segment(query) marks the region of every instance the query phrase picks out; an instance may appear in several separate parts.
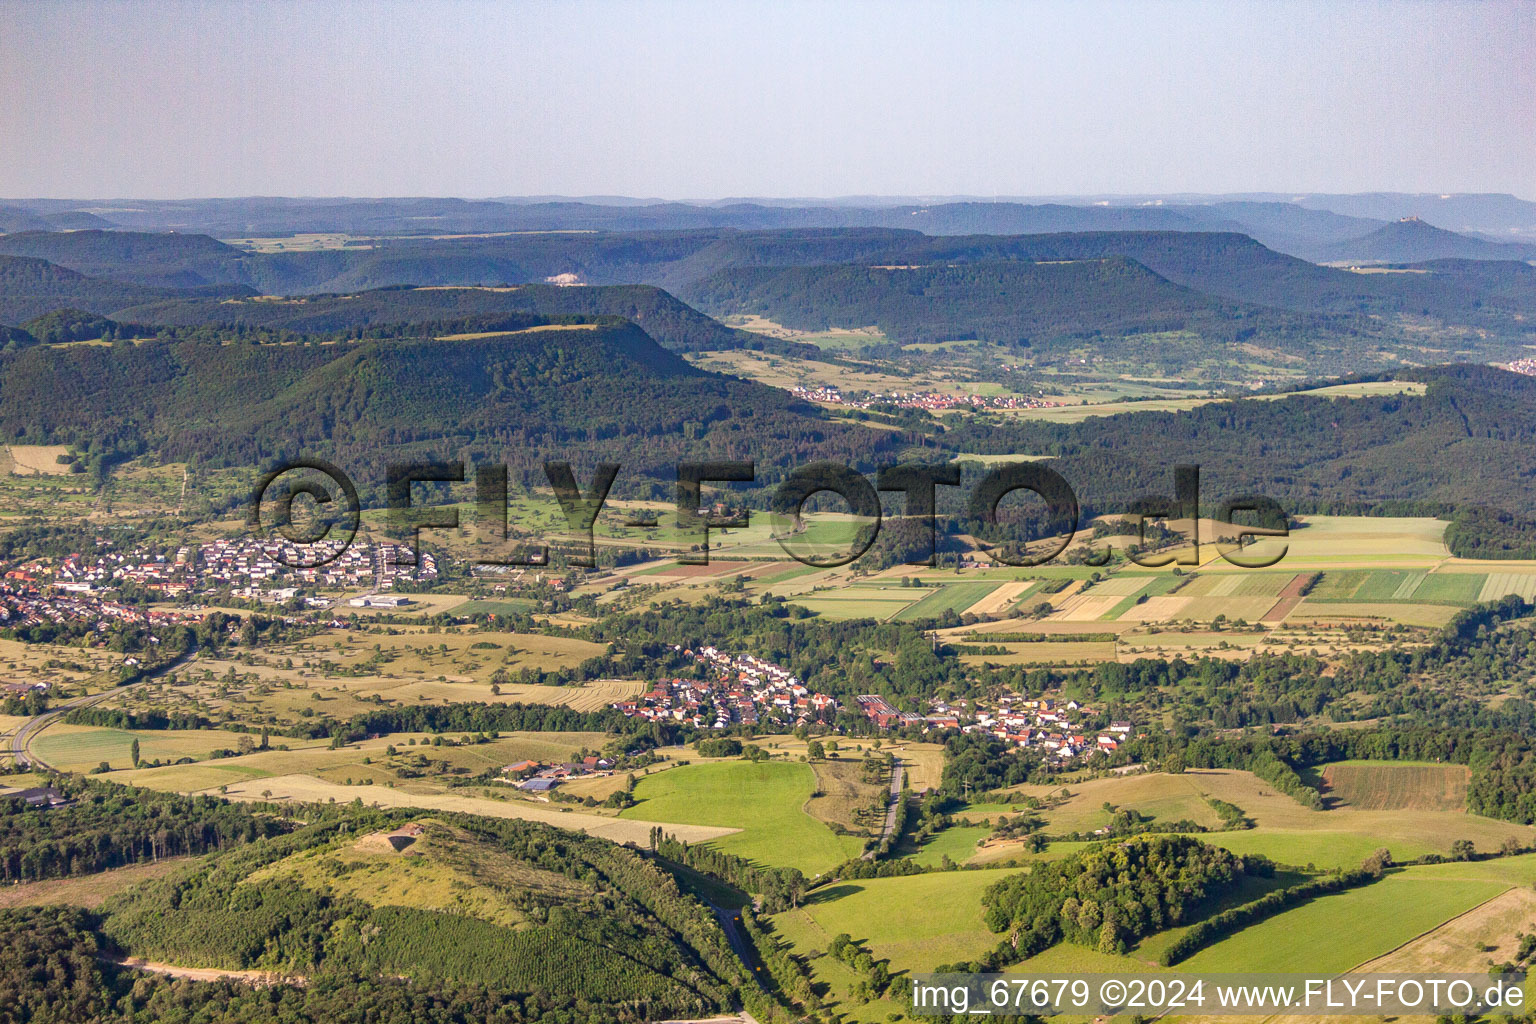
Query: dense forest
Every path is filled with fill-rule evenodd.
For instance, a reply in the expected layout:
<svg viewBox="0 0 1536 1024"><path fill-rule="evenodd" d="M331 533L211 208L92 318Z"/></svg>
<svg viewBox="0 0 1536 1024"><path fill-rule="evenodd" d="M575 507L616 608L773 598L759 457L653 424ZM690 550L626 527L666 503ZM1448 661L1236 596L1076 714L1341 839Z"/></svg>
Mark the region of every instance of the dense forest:
<svg viewBox="0 0 1536 1024"><path fill-rule="evenodd" d="M1061 941L1069 941L1108 954L1121 954L1143 936L1180 924L1202 902L1219 896L1237 886L1245 872L1272 872L1273 867L1259 857L1244 861L1225 850L1185 836L1155 835L1095 846L1061 859L1038 863L1031 872L1011 875L989 887L983 898L986 925L994 932L1009 931L1010 960L1026 959Z"/></svg>
<svg viewBox="0 0 1536 1024"><path fill-rule="evenodd" d="M1259 309L1245 311L1171 283L1126 257L1038 263L1020 261L900 266L843 265L777 268L747 267L723 271L690 287L689 298L715 314L754 313L797 329L816 331L839 327L877 326L886 336L901 344L974 340L1046 350L1054 342L1092 340L1100 336L1206 329L1234 338L1252 339L1257 329L1243 320L1259 320Z"/></svg>
<svg viewBox="0 0 1536 1024"><path fill-rule="evenodd" d="M456 287L388 288L344 295L313 295L292 303L263 300L172 300L124 308L114 314L118 319L146 325L188 327L207 325L261 329L315 335L349 332L360 335L374 327L430 324L521 313L542 316L617 316L633 321L664 347L674 351L718 350L773 345L772 339L728 328L655 287L646 285L565 287L543 284L527 284L514 287ZM453 323L444 323L435 333L453 333Z"/></svg>
<svg viewBox="0 0 1536 1024"><path fill-rule="evenodd" d="M1536 521L1516 512L1471 505L1455 512L1443 536L1448 548L1455 557L1470 559L1536 559Z"/></svg>
<svg viewBox="0 0 1536 1024"><path fill-rule="evenodd" d="M1476 503L1515 511L1530 506L1529 481L1536 471L1536 378L1484 366L1463 364L1399 372L1398 379L1425 383L1426 393L1351 398L1293 395L1281 400L1247 399L1212 403L1176 413L1152 412L1090 418L1078 424L1046 424L977 417L951 424L941 439L959 451L1002 454L1020 452L1054 456L1050 467L1069 481L1086 511L1122 512L1141 494L1171 493L1175 464L1199 465L1202 501L1207 508L1246 493L1269 495L1290 513L1377 514L1438 514Z"/></svg>
<svg viewBox="0 0 1536 1024"><path fill-rule="evenodd" d="M10 882L85 875L131 864L220 850L288 831L289 827L279 820L216 798L135 790L77 779L62 779L53 784L70 802L63 807L36 809L19 800L0 798L0 880Z"/></svg>
<svg viewBox="0 0 1536 1024"><path fill-rule="evenodd" d="M892 462L900 440L885 432L830 421L817 409L768 387L695 370L624 321L545 321L549 329L447 342L407 339L338 345L230 345L208 340L59 348L42 346L0 356L0 428L11 438L133 454L154 448L166 459L255 466L284 455L313 452L379 476L358 476L359 490L382 491L384 463L392 459L504 461L517 479L544 484L543 462L554 457L575 463L618 462L625 468L619 488L634 488L637 476L655 481L658 495L671 500L678 461L756 460L759 487L777 482L794 466L824 458L868 466L882 456Z"/></svg>

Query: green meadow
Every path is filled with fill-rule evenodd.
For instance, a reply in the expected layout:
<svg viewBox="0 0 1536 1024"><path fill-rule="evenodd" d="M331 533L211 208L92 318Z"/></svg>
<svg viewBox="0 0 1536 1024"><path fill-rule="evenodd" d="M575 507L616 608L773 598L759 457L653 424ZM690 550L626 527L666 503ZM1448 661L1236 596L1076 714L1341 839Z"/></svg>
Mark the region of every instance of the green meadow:
<svg viewBox="0 0 1536 1024"><path fill-rule="evenodd" d="M816 785L812 767L801 763L729 761L721 763L689 765L641 779L633 792L639 803L621 813L625 817L670 823L711 825L738 828L743 831L711 841L717 848L762 864L797 868L811 877L859 854L863 844L858 838L839 836L803 810Z"/></svg>

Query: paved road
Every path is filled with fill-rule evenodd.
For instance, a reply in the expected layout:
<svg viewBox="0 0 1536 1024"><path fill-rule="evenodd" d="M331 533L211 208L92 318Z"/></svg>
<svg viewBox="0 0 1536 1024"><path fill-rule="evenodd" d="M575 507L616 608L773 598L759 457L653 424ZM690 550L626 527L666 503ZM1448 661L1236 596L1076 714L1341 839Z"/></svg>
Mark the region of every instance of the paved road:
<svg viewBox="0 0 1536 1024"><path fill-rule="evenodd" d="M767 988L762 976L762 967L751 944L741 932L740 917L737 911L711 903L711 908L714 912L725 934L729 944L761 988Z"/></svg>
<svg viewBox="0 0 1536 1024"><path fill-rule="evenodd" d="M196 658L198 652L194 650L180 658L145 674L133 682L104 691L72 699L60 704L22 724L12 737L10 751L18 769L34 767L50 770L54 767L28 751L28 745L41 731L61 718L71 710L96 704L112 698L142 683L188 663Z"/></svg>
<svg viewBox="0 0 1536 1024"><path fill-rule="evenodd" d="M904 784L904 766L897 760L893 769L889 800L885 820L880 838L881 844L891 837L895 829L897 812ZM873 859L878 849L878 845L874 848L863 853L863 859L869 860Z"/></svg>

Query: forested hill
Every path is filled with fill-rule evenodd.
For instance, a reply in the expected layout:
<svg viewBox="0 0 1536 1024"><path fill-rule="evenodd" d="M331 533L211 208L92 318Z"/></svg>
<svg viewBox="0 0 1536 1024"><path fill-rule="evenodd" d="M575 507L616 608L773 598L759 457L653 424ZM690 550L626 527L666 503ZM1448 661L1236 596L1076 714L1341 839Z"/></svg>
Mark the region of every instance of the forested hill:
<svg viewBox="0 0 1536 1024"><path fill-rule="evenodd" d="M26 232L0 236L0 255L23 256L46 260L88 275L157 288L185 288L216 284L246 283L231 266L247 258L245 252L205 235L87 230L66 232Z"/></svg>
<svg viewBox="0 0 1536 1024"><path fill-rule="evenodd" d="M1536 246L1495 242L1442 229L1417 218L1406 218L1385 225L1360 237L1337 242L1319 248L1310 255L1322 261L1335 262L1351 261L1379 263L1407 263L1440 259L1503 260L1524 260L1536 258Z"/></svg>
<svg viewBox="0 0 1536 1024"><path fill-rule="evenodd" d="M1409 313L1434 316L1450 322L1507 323L1515 317L1536 314L1536 294L1490 293L1478 278L1470 274L1445 275L1432 266L1423 274L1363 274L1317 265L1272 251L1244 235L1176 232L1097 232L1046 235L932 237L893 232L882 247L877 237L866 233L854 239L831 233L814 248L829 258L812 260L802 244L789 250L787 234L725 239L708 249L709 262L720 264L717 271L740 266L788 266L812 263L860 263L873 266L1130 258L1172 282L1220 298L1294 312L1348 314ZM671 282L683 299L701 303L711 284L704 278ZM685 264L690 274L702 269L703 252Z"/></svg>
<svg viewBox="0 0 1536 1024"><path fill-rule="evenodd" d="M172 326L223 325L318 334L357 332L385 325L407 325L486 317L516 312L550 315L618 316L633 321L665 347L675 351L718 350L763 345L766 339L724 326L658 288L645 285L578 287L533 284L508 287L397 287L343 295L318 295L281 301L268 298L233 300L168 300L119 309L114 317L130 323Z"/></svg>
<svg viewBox="0 0 1536 1024"><path fill-rule="evenodd" d="M358 808L340 823L334 817L188 865L177 875L143 884L113 898L96 920L98 944L146 959L223 970L261 970L304 980L300 985L219 988L180 982L174 994L109 973L112 996L141 1002L137 1020L335 1020L336 988L352 991L347 1021L637 1021L708 1017L736 1007L741 999L773 1020L778 1012L756 989L709 908L686 893L653 857L611 842L533 822L452 815L412 817L410 811L380 812ZM93 1019L80 1012L57 1020ZM90 936L74 938L90 952Z"/></svg>
<svg viewBox="0 0 1536 1024"><path fill-rule="evenodd" d="M1221 298L1299 312L1431 315L1447 322L1506 327L1510 318L1536 315L1536 299L1529 294L1488 293L1473 275L1417 274L1362 274L1316 265L1266 248L1246 235L1231 232L1115 231L1020 235L926 235L917 231L876 228L817 228L774 231L703 230L683 232L530 234L450 239L399 238L374 240L365 247L310 252L250 253L203 236L138 234L126 232L27 233L0 237L0 253L41 258L88 275L152 286L240 286L265 294L346 293L389 286L514 284L570 275L585 284L654 284L689 300L692 288L718 272L734 268L861 264L866 266L1130 258L1172 282Z"/></svg>
<svg viewBox="0 0 1536 1024"><path fill-rule="evenodd" d="M1438 512L1480 504L1521 512L1529 509L1536 486L1536 378L1471 364L1407 371L1398 377L1428 383L1425 394L1345 398L1297 395L1275 400L1251 399L1214 403L1177 413L1151 412L1090 419L1075 425L1051 425L994 419L977 419L944 434L944 445L976 453L1025 452L1058 456L1050 465L1068 479L1084 503L1098 512L1121 511L1138 495L1171 493L1173 465L1188 462L1201 466L1202 500L1211 503L1246 493L1266 493L1292 513L1392 509Z"/></svg>
<svg viewBox="0 0 1536 1024"><path fill-rule="evenodd" d="M279 455L316 454L382 474L385 461L406 455L498 459L539 481L545 459L623 463L625 481L648 476L669 501L678 459L756 459L759 483L773 483L791 466L832 458L864 466L894 461L901 435L829 421L821 411L770 387L694 369L628 322L615 319L545 318L543 324L512 332L443 341L426 338L371 340L342 344L253 344L200 336L106 346L38 347L0 355L0 428L8 437L127 453L156 450L166 459L194 458L253 467Z"/></svg>
<svg viewBox="0 0 1536 1024"><path fill-rule="evenodd" d="M903 344L969 339L1041 347L1057 340L1081 341L1105 334L1146 333L1198 328L1219 333L1252 335L1258 310L1243 310L1167 280L1131 259L1111 258L1042 262L1009 261L892 266L845 265L777 268L757 267L721 271L695 286L689 295L704 308L721 314L756 313L793 328L812 331L851 326L876 326L889 338Z"/></svg>
<svg viewBox="0 0 1536 1024"><path fill-rule="evenodd" d="M59 309L69 307L86 309L94 313L106 313L123 306L163 298L168 294L162 290L93 278L37 258L0 256L0 323L18 324Z"/></svg>

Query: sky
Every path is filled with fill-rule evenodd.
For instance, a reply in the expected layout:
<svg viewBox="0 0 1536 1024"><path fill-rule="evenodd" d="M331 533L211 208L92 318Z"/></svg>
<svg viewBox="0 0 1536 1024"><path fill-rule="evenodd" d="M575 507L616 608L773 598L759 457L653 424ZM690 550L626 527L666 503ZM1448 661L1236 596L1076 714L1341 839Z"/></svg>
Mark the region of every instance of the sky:
<svg viewBox="0 0 1536 1024"><path fill-rule="evenodd" d="M700 201L736 196L794 197L1223 192L1508 192L1536 200L1536 3L1524 2L1044 2L563 2L518 3L54 2L0 0L0 197L169 198L240 196L394 196L623 195Z"/></svg>

